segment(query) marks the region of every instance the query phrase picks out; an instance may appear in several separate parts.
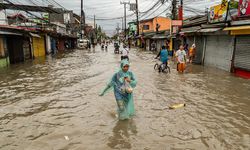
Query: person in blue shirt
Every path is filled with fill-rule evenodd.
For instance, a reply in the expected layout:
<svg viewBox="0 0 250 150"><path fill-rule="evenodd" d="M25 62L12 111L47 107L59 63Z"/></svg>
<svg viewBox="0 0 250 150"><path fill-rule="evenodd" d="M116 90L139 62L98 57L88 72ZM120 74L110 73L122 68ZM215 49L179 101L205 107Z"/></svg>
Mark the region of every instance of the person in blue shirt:
<svg viewBox="0 0 250 150"><path fill-rule="evenodd" d="M167 66L168 64L168 51L166 47L166 46L163 45L161 50L158 54L155 59L158 59L160 56L160 60L162 63L163 64ZM161 72L160 68L159 67L159 72Z"/></svg>
<svg viewBox="0 0 250 150"><path fill-rule="evenodd" d="M167 65L168 59L168 49L167 51L166 46L162 46L162 48L160 52L158 54L155 59L159 58L160 56L160 60L163 64Z"/></svg>

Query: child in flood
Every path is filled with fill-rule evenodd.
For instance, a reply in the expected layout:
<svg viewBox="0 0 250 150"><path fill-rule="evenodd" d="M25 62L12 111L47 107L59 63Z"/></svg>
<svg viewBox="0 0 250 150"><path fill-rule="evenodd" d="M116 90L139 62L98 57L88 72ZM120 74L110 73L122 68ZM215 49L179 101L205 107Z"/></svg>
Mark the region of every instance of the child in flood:
<svg viewBox="0 0 250 150"><path fill-rule="evenodd" d="M179 49L176 53L177 63L177 71L181 72L182 74L184 72L186 63L186 55L187 57L185 50L184 51L184 47L182 44Z"/></svg>

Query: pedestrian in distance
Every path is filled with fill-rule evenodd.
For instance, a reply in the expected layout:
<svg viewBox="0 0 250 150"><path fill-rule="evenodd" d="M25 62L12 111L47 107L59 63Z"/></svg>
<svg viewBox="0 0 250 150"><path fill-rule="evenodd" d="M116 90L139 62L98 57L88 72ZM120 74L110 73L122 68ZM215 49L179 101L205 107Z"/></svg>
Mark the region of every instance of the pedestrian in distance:
<svg viewBox="0 0 250 150"><path fill-rule="evenodd" d="M154 51L152 52L157 51L156 44L154 40L151 44L151 51Z"/></svg>
<svg viewBox="0 0 250 150"><path fill-rule="evenodd" d="M117 110L119 120L124 120L129 119L133 116L135 115L135 111L133 97L133 89L136 87L137 81L134 75L129 69L130 66L128 61L126 60L121 61L120 70L116 73L113 76L111 80L107 85L100 95L100 96L104 96L106 93L112 89L114 90L114 93L118 109Z"/></svg>
<svg viewBox="0 0 250 150"><path fill-rule="evenodd" d="M121 61L122 60L127 59L129 62L129 56L128 56L129 54L129 50L126 45L124 45L122 51Z"/></svg>
<svg viewBox="0 0 250 150"><path fill-rule="evenodd" d="M186 57L187 57L186 53L184 49L184 46L182 45L178 48L180 49L176 52L177 66L177 71L181 72L182 74L184 72L186 63Z"/></svg>
<svg viewBox="0 0 250 150"><path fill-rule="evenodd" d="M105 45L105 51L108 51L108 42L106 40Z"/></svg>
<svg viewBox="0 0 250 150"><path fill-rule="evenodd" d="M194 43L189 49L189 63L192 63L194 58L195 58L196 49L196 45Z"/></svg>
<svg viewBox="0 0 250 150"><path fill-rule="evenodd" d="M89 50L90 48L91 50L91 42L88 40L87 45Z"/></svg>

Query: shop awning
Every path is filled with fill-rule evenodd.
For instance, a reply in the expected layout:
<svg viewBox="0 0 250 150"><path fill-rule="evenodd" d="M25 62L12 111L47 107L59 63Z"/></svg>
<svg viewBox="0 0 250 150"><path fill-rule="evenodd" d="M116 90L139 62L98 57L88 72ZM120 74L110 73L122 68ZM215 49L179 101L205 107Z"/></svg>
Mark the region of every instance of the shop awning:
<svg viewBox="0 0 250 150"><path fill-rule="evenodd" d="M198 31L204 33L215 32L221 30L221 28L205 28L207 29L202 29Z"/></svg>
<svg viewBox="0 0 250 150"><path fill-rule="evenodd" d="M171 37L168 35L157 35L157 34L153 36L152 39L167 39Z"/></svg>
<svg viewBox="0 0 250 150"><path fill-rule="evenodd" d="M37 34L32 33L28 33L33 37L41 38L41 36Z"/></svg>
<svg viewBox="0 0 250 150"><path fill-rule="evenodd" d="M225 31L230 31L241 30L245 30L250 29L250 26L236 26L234 27L229 27L222 29Z"/></svg>
<svg viewBox="0 0 250 150"><path fill-rule="evenodd" d="M200 31L200 26L196 26L196 27L182 28L181 33L194 33L198 31L199 29Z"/></svg>
<svg viewBox="0 0 250 150"><path fill-rule="evenodd" d="M151 38L156 34L154 33L145 33L143 37L144 38Z"/></svg>
<svg viewBox="0 0 250 150"><path fill-rule="evenodd" d="M16 35L21 36L23 35L19 33L15 33L6 31L0 31L0 35Z"/></svg>

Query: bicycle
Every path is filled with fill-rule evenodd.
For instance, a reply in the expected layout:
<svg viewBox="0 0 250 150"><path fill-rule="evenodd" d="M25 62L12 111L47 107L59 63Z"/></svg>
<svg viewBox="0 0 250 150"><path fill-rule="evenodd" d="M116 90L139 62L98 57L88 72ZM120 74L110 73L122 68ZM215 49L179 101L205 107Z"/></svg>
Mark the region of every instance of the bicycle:
<svg viewBox="0 0 250 150"><path fill-rule="evenodd" d="M156 64L154 66L154 70L158 70L160 72L167 73L171 73L170 67L169 67L167 63L165 64L164 64L158 60L157 60Z"/></svg>

